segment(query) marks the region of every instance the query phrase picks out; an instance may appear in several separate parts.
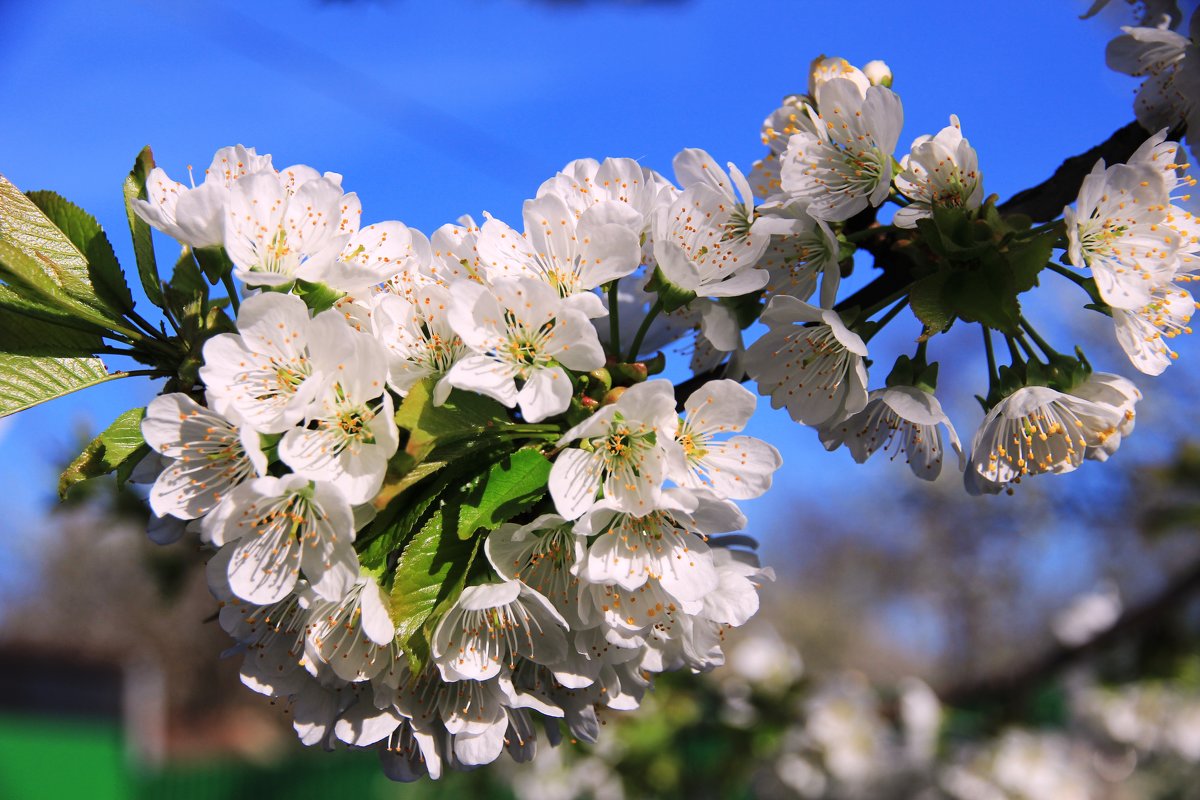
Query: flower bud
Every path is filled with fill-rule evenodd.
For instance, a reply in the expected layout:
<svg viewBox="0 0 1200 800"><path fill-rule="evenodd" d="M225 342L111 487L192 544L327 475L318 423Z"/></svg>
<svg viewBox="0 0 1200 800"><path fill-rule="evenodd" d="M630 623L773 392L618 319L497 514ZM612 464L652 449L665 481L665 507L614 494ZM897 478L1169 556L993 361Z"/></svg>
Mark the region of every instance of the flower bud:
<svg viewBox="0 0 1200 800"><path fill-rule="evenodd" d="M881 60L873 60L865 65L862 70L872 85L881 86L891 88L893 81L893 76L892 72L886 63Z"/></svg>

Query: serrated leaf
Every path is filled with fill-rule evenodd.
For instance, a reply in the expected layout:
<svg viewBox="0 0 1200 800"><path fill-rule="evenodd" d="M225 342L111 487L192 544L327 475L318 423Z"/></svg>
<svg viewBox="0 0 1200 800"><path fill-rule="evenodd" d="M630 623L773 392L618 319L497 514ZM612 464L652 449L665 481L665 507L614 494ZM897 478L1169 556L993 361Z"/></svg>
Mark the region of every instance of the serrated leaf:
<svg viewBox="0 0 1200 800"><path fill-rule="evenodd" d="M409 432L405 451L418 463L424 460L440 442L470 440L485 436L508 421L506 409L496 401L475 393L455 390L442 406L434 405L432 394L435 381L427 379L413 386L400 405L395 416L395 423Z"/></svg>
<svg viewBox="0 0 1200 800"><path fill-rule="evenodd" d="M452 461L436 460L422 462L398 478L399 489L386 481L380 494L391 496L390 501L367 529L359 534L355 544L361 563L372 570L384 566L391 555L402 548L412 533L422 525L433 505L451 492L461 492L464 483L469 483L512 450L510 444L491 442L478 442L465 448L460 457Z"/></svg>
<svg viewBox="0 0 1200 800"><path fill-rule="evenodd" d="M1019 325L1020 309L1012 283L1012 278L1004 264L970 272L955 272L948 275L943 291L943 297L954 314L965 322L979 322L989 327L1011 334L1016 333Z"/></svg>
<svg viewBox="0 0 1200 800"><path fill-rule="evenodd" d="M130 172L124 181L123 190L126 213L130 229L140 282L148 299L158 307L163 308L164 302L153 244L152 229L134 210L133 199L146 199L146 183L150 172L155 165L151 148L147 145L139 153Z"/></svg>
<svg viewBox="0 0 1200 800"><path fill-rule="evenodd" d="M27 255L31 260L30 274L17 276L41 284L48 282L70 297L86 302L95 296L90 283L86 260L83 255L59 229L17 187L0 175L0 241Z"/></svg>
<svg viewBox="0 0 1200 800"><path fill-rule="evenodd" d="M1038 274L1048 263L1059 238L1057 230L1048 230L1028 240L1014 242L1006 256L1011 269L1017 293L1025 292L1038 285Z"/></svg>
<svg viewBox="0 0 1200 800"><path fill-rule="evenodd" d="M948 307L943 292L947 276L947 273L935 273L913 283L910 290L909 301L912 312L930 331L937 332L949 326L954 321L954 314Z"/></svg>
<svg viewBox="0 0 1200 800"><path fill-rule="evenodd" d="M406 641L420 630L439 603L461 594L465 578L476 555L482 537L457 538L452 503L445 503L429 517L405 548L397 564L391 595L391 609L399 640Z"/></svg>
<svg viewBox="0 0 1200 800"><path fill-rule="evenodd" d="M28 197L71 242L86 260L89 280L101 302L119 316L133 310L134 302L123 272L107 236L95 218L83 209L54 192L48 191L27 192Z"/></svg>
<svg viewBox="0 0 1200 800"><path fill-rule="evenodd" d="M503 461L493 465L460 505L457 532L459 539L469 538L480 530L493 531L497 526L530 507L546 494L551 462L535 449L523 448Z"/></svg>
<svg viewBox="0 0 1200 800"><path fill-rule="evenodd" d="M128 335L137 335L97 296L90 279L87 260L66 235L28 198L4 177L0 175L0 283L5 284L10 292L41 307L49 307L77 317L79 322Z"/></svg>
<svg viewBox="0 0 1200 800"><path fill-rule="evenodd" d="M94 439L60 476L58 488L59 499L65 499L71 487L85 480L107 474L121 467L124 462L134 456L139 449L145 445L141 430L141 422L145 415L145 408L136 408L125 412L110 424L107 429Z"/></svg>

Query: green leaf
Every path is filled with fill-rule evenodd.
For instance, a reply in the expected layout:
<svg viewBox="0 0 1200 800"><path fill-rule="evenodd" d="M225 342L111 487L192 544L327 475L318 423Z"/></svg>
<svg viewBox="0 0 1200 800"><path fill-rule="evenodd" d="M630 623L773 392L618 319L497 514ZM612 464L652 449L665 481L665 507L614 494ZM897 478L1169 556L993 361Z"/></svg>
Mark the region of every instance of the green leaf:
<svg viewBox="0 0 1200 800"><path fill-rule="evenodd" d="M947 277L947 273L935 273L913 283L910 290L909 300L911 311L932 332L942 331L952 323L955 315L947 306L943 293Z"/></svg>
<svg viewBox="0 0 1200 800"><path fill-rule="evenodd" d="M496 401L475 393L454 390L442 406L434 405L432 394L435 381L428 379L413 386L400 405L395 416L396 424L409 432L405 451L418 463L426 459L436 446L451 441L470 441L495 431L508 421L506 409Z"/></svg>
<svg viewBox="0 0 1200 800"><path fill-rule="evenodd" d="M366 530L360 533L355 543L362 564L369 569L384 567L390 556L400 550L415 530L419 529L435 504L451 492L461 492L465 482L469 487L495 463L511 452L511 444L484 440L464 446L453 461L429 460L416 465L397 479L398 487L386 481L380 495L391 498L387 505Z"/></svg>
<svg viewBox="0 0 1200 800"><path fill-rule="evenodd" d="M91 354L100 341L96 335L7 311L0 311L0 417L7 415L86 387L123 377L125 373L109 374L102 362ZM0 296L9 291L6 287L0 287Z"/></svg>
<svg viewBox="0 0 1200 800"><path fill-rule="evenodd" d="M103 329L138 336L97 295L91 281L87 259L63 232L28 198L4 177L0 175L0 281L13 293L42 307L53 308L76 317L79 324L87 323Z"/></svg>
<svg viewBox="0 0 1200 800"><path fill-rule="evenodd" d="M998 265L969 272L955 272L948 276L942 293L949 308L953 310L956 316L967 322L978 322L1008 334L1016 334L1019 325L1020 309L1012 283L1012 276L1008 273L1006 265L1002 262Z"/></svg>
<svg viewBox="0 0 1200 800"><path fill-rule="evenodd" d="M1007 254L1007 260L1010 265L1016 291L1019 293L1027 291L1038 285L1038 274L1048 263L1059 238L1057 230L1048 230L1028 240L1014 243Z"/></svg>
<svg viewBox="0 0 1200 800"><path fill-rule="evenodd" d="M453 602L461 592L467 575L483 537L459 538L456 534L456 523L453 517L453 502L444 502L441 508L434 512L408 543L398 561L390 597L393 620L397 627L397 639L406 641L420 630L437 606L444 601Z"/></svg>
<svg viewBox="0 0 1200 800"><path fill-rule="evenodd" d="M132 200L137 199L146 199L146 183L150 172L155 165L151 148L147 145L139 153L129 174L125 180L123 188L126 213L131 233L140 281L148 299L162 309L164 301L153 245L152 228L135 213Z"/></svg>
<svg viewBox="0 0 1200 800"><path fill-rule="evenodd" d="M505 460L492 466L467 497L462 500L458 516L457 536L461 539L469 538L480 530L493 531L497 526L530 507L546 494L551 462L533 448L523 448Z"/></svg>
<svg viewBox="0 0 1200 800"><path fill-rule="evenodd" d="M134 469L142 460L152 452L149 445L143 444L121 462L115 470L118 488L122 488L128 481Z"/></svg>
<svg viewBox="0 0 1200 800"><path fill-rule="evenodd" d="M110 242L102 228L93 216L56 193L48 191L27 192L28 197L68 238L75 247L86 259L89 278L97 297L116 314L120 315L133 310L134 302L123 272Z"/></svg>
<svg viewBox="0 0 1200 800"><path fill-rule="evenodd" d="M59 499L65 499L71 488L82 481L116 471L145 445L141 430L141 423L145 413L145 408L134 408L120 415L107 429L94 439L60 476L58 488Z"/></svg>

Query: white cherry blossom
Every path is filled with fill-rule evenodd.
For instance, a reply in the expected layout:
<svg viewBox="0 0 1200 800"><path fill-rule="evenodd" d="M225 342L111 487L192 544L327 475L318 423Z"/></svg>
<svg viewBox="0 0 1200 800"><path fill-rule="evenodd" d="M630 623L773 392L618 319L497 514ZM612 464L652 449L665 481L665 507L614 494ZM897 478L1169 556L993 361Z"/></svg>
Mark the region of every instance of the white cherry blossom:
<svg viewBox="0 0 1200 800"><path fill-rule="evenodd" d="M816 129L815 134L802 130L792 135L781 163L781 187L783 195L809 203L808 211L812 216L832 221L845 220L869 206L878 206L885 200L891 185L893 153L903 124L903 110L899 99L891 90L881 86L870 86L863 92L853 81L838 77L819 84L814 93L817 109L809 111Z"/></svg>
<svg viewBox="0 0 1200 800"><path fill-rule="evenodd" d="M487 558L500 577L506 580L518 580L546 597L575 631L580 625L577 608L579 580L574 566L582 561L586 548L586 538L573 528L573 523L556 514L544 514L523 525L509 523L502 525L488 536L484 545Z"/></svg>
<svg viewBox="0 0 1200 800"><path fill-rule="evenodd" d="M944 447L939 426L945 427L950 446L958 458L960 471L963 466L963 452L956 431L934 395L912 386L896 386L872 391L863 410L841 421L823 426L820 431L822 444L831 451L844 444L850 451L855 461L861 463L877 451L892 452L891 459L903 457L915 475L926 480L935 480L940 474L944 458Z"/></svg>
<svg viewBox="0 0 1200 800"><path fill-rule="evenodd" d="M346 350L341 359L329 366L326 380L305 414L305 427L288 430L279 443L279 457L297 474L307 478L335 483L352 504L366 503L379 491L389 460L398 448L398 431L393 418L393 401L385 389L387 362L382 346L371 336L347 328L339 335Z"/></svg>
<svg viewBox="0 0 1200 800"><path fill-rule="evenodd" d="M921 136L914 141L910 153L900 161L902 171L895 178L896 188L913 202L897 211L892 224L904 228L914 228L917 220L931 216L933 207L976 209L982 204L983 186L976 152L962 135L958 116L951 115L949 125L934 136Z"/></svg>
<svg viewBox="0 0 1200 800"><path fill-rule="evenodd" d="M443 678L450 682L466 680L483 681L499 674L502 666L515 667L517 657L523 657L552 668L567 656L566 632L568 625L546 598L519 581L507 582L469 586L442 618L434 632L431 651Z"/></svg>
<svg viewBox="0 0 1200 800"><path fill-rule="evenodd" d="M1123 438L1129 435L1134 429L1136 413L1135 406L1142 398L1142 394L1131 381L1121 376L1109 373L1093 372L1085 381L1069 390L1071 394L1114 409L1119 416L1120 421L1115 430L1095 446L1089 446L1085 454L1085 458L1101 461L1106 461L1118 448Z"/></svg>
<svg viewBox="0 0 1200 800"><path fill-rule="evenodd" d="M168 460L154 482L149 498L152 511L160 517L169 515L181 519L195 519L208 513L243 481L266 474L267 461L260 448L258 432L238 425L179 392L157 396L149 405L141 427L145 442Z"/></svg>
<svg viewBox="0 0 1200 800"><path fill-rule="evenodd" d="M473 352L455 363L445 378L450 385L489 396L509 407L519 406L525 421L537 422L567 410L573 388L564 368L587 373L604 365L604 354L594 329L583 313L568 306L548 284L526 277L496 279L489 288L469 281L458 281L453 285L449 319L454 329Z"/></svg>
<svg viewBox="0 0 1200 800"><path fill-rule="evenodd" d="M248 297L243 304L237 318L238 334L221 334L207 341L203 349L204 364L199 371L200 379L205 383L210 405L226 415L237 414L250 426L263 433L282 433L301 420L316 397L326 376L325 366L336 365L345 349L344 340L349 330L336 312L326 312L312 319L305 304L299 297L270 292Z"/></svg>
<svg viewBox="0 0 1200 800"><path fill-rule="evenodd" d="M352 683L368 680L395 661L398 654L394 644L395 631L386 597L373 577L357 577L338 599L314 602L309 610L306 643L306 650L311 660L327 665L341 680Z"/></svg>
<svg viewBox="0 0 1200 800"><path fill-rule="evenodd" d="M1071 472L1080 466L1088 449L1099 447L1118 430L1123 418L1118 409L1041 386L1027 386L1002 399L986 416L972 443L969 469L983 485L967 483L969 489L988 491L1016 482L1028 475Z"/></svg>
<svg viewBox="0 0 1200 800"><path fill-rule="evenodd" d="M135 212L147 223L187 246L198 248L220 245L223 241L223 219L232 184L243 176L260 173L273 174L270 155L258 156L254 149L238 145L217 150L200 186L187 187L170 179L160 167L151 169L146 182L147 200L135 199L131 203Z"/></svg>
<svg viewBox="0 0 1200 800"><path fill-rule="evenodd" d="M770 444L750 436L735 436L719 441L716 435L736 433L743 429L756 409L757 403L754 394L734 380L709 381L689 397L684 405L684 414L675 436L679 447L675 454L681 456L668 476L682 487L710 489L723 498L746 499L761 496L770 488L773 473L783 464L778 450Z"/></svg>
<svg viewBox="0 0 1200 800"><path fill-rule="evenodd" d="M867 403L865 356L868 350L861 338L845 326L836 311L817 308L783 294L771 299L760 320L770 328L746 351L745 370L757 383L759 394L772 396L772 408L786 407L793 420L808 425L819 425L839 420L861 411Z"/></svg>
<svg viewBox="0 0 1200 800"><path fill-rule="evenodd" d="M605 315L604 305L592 289L632 273L641 263L638 227L642 224L638 213L625 203L609 201L592 204L577 216L557 194L546 194L524 204L525 234L521 235L503 222L489 217L482 227L477 245L480 262L491 279L527 275L545 282L570 304L591 318Z"/></svg>
<svg viewBox="0 0 1200 800"><path fill-rule="evenodd" d="M1067 256L1073 265L1091 269L1102 298L1113 308L1136 309L1148 304L1155 286L1173 276L1180 243L1179 235L1165 225L1169 199L1158 169L1145 164L1104 166L1100 161L1084 180L1074 209L1067 207L1063 212L1068 240Z"/></svg>
<svg viewBox="0 0 1200 800"><path fill-rule="evenodd" d="M676 156L675 165L677 177L688 186L670 205L661 204L654 221L654 256L659 269L670 282L704 297L722 297L743 295L764 287L770 276L756 266L770 240L770 236L754 231L754 196L744 176L731 163L728 175L704 150L687 149Z"/></svg>
<svg viewBox="0 0 1200 800"><path fill-rule="evenodd" d="M592 506L599 491L619 509L632 513L646 513L656 507L678 425L672 385L666 380L654 380L628 387L618 400L567 431L559 441L560 446L583 439L589 448L572 447L562 450L554 462L549 479L549 489L558 513L567 519L576 519Z"/></svg>
<svg viewBox="0 0 1200 800"><path fill-rule="evenodd" d="M330 600L341 598L358 576L358 558L352 544L355 537L352 512L346 498L332 485L312 482L299 476L289 475L281 478L267 476L246 482L232 492L229 499L203 520L202 532L213 544L231 549L226 573L231 591L244 601L264 605L281 600L294 589L301 569L316 593Z"/></svg>
<svg viewBox="0 0 1200 800"><path fill-rule="evenodd" d="M427 378L439 378L434 393L435 402L443 402L452 388L443 378L453 365L470 351L450 324L449 311L452 296L448 288L436 284L431 284L412 291L411 300L391 293L380 293L374 305L372 319L375 335L387 350L388 385L400 395L406 395L414 384Z"/></svg>
<svg viewBox="0 0 1200 800"><path fill-rule="evenodd" d="M325 176L305 181L291 194L274 174L258 173L242 177L231 187L225 211L224 245L230 259L235 265L234 276L250 286L284 286L299 278L311 281L321 281L326 271L342 250L345 240L341 235L344 206L341 185Z"/></svg>
<svg viewBox="0 0 1200 800"><path fill-rule="evenodd" d="M1190 321L1197 306L1190 292L1169 283L1163 283L1153 288L1145 305L1135 309L1112 308L1113 319L1117 341L1135 367L1144 374L1160 375L1178 356L1168 343L1178 335L1191 333Z"/></svg>

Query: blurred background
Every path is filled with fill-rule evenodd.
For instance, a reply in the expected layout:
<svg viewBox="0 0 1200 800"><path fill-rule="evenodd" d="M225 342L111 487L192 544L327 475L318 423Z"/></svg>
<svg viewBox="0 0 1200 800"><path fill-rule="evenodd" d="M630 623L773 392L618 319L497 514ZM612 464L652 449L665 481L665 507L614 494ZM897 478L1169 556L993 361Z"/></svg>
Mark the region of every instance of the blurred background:
<svg viewBox="0 0 1200 800"><path fill-rule="evenodd" d="M1200 798L1200 410L1200 350L1182 340L1178 365L1158 379L1142 378L1137 430L1110 462L1024 483L1012 497L967 498L953 469L931 485L882 456L861 467L763 403L750 432L779 446L786 462L771 493L745 506L764 561L777 571L758 620L728 642L729 663L709 676L668 676L636 714L608 716L599 745L541 753L532 765L507 765L409 787L388 783L368 753L305 753L282 710L240 686L201 573L205 556L191 539L162 549L146 542L142 507L101 480L86 485L61 507L53 496L58 472L115 414L148 401L159 389L151 381L122 380L0 420L0 798L238 798L519 796L532 798L719 797ZM574 157L632 156L669 176L674 153L697 146L746 170L762 153L759 123L788 94L805 91L809 61L822 54L889 63L907 116L899 150L956 114L980 157L986 191L1004 198L1047 177L1064 158L1085 151L1131 120L1135 80L1105 69L1104 46L1137 13L1122 0L1084 22L1085 0L836 4L788 0L289 0L285 2L0 2L0 171L22 189L53 189L87 209L110 231L122 262L132 264L119 185L145 143L173 178L205 167L216 147L241 142L286 163L337 171L364 202L364 222L396 218L427 232L462 215L487 211L513 224L539 184ZM1098 369L1134 374L1113 342L1111 328L1067 282L1049 276L1026 312L1061 350L1081 343ZM954 330L930 348L943 363L939 395L967 443L982 416L972 396L987 389L978 342ZM901 353L920 331L910 316L878 348ZM858 265L848 289L870 279L870 261Z"/></svg>

